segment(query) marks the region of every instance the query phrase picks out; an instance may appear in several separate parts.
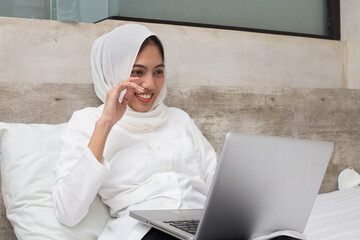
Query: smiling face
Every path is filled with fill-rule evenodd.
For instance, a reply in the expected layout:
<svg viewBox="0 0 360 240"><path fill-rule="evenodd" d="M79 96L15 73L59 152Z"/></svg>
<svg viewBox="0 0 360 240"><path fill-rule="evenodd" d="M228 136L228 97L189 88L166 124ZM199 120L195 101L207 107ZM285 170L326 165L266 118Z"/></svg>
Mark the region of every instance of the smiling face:
<svg viewBox="0 0 360 240"><path fill-rule="evenodd" d="M133 110L141 112L145 112L149 111L153 104L155 100L158 96L163 86L164 82L164 71L165 67L164 65L162 56L159 49L155 43L149 42L147 46L140 51L136 59L131 72L131 77L139 77L139 80L136 80L136 83L145 89L143 93L139 94L136 92L130 100L128 104Z"/></svg>

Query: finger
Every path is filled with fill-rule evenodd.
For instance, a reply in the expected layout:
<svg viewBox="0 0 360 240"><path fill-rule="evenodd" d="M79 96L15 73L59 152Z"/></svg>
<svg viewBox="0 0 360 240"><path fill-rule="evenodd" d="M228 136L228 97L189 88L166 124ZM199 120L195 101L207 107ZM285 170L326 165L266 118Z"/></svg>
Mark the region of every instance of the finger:
<svg viewBox="0 0 360 240"><path fill-rule="evenodd" d="M128 100L129 102L132 97L134 92L132 91L126 91L126 92L121 102L121 104L125 106L126 104L127 106Z"/></svg>
<svg viewBox="0 0 360 240"><path fill-rule="evenodd" d="M121 84L119 85L124 84L131 82L129 83L134 83L138 85L138 84L135 82L141 78L138 77L132 77L125 79L119 82L118 84Z"/></svg>
<svg viewBox="0 0 360 240"><path fill-rule="evenodd" d="M142 93L144 90L144 88L139 85L136 81L137 81L141 78L137 77L131 77L127 80L130 82L136 85L137 87L138 85L138 91L139 89Z"/></svg>
<svg viewBox="0 0 360 240"><path fill-rule="evenodd" d="M134 82L140 79L139 77L131 77L127 79L131 82Z"/></svg>
<svg viewBox="0 0 360 240"><path fill-rule="evenodd" d="M122 92L125 89L130 89L140 93L144 91L144 88L140 86L135 83L129 82L123 82L116 87L116 92L118 93Z"/></svg>

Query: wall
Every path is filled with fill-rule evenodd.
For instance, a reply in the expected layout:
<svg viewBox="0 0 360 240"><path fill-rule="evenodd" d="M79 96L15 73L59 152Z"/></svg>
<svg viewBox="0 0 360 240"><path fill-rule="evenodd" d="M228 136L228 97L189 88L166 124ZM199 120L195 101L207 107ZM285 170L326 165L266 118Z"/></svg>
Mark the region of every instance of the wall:
<svg viewBox="0 0 360 240"><path fill-rule="evenodd" d="M354 0L341 0L342 41L336 41L234 31L163 25L159 24L144 24L160 36L165 46L166 52L167 78L169 85L207 85L293 87L334 88L360 88L359 70L360 50L360 1ZM105 21L97 24L83 23L67 23L54 21L7 18L1 17L0 22L0 81L15 82L71 82L87 83L91 82L90 64L89 59L92 42L99 36L118 26L127 23L120 21Z"/></svg>
<svg viewBox="0 0 360 240"><path fill-rule="evenodd" d="M346 46L345 51L347 63L347 67L346 71L347 75L347 80L346 87L360 89L360 0L341 0L341 38L345 45Z"/></svg>

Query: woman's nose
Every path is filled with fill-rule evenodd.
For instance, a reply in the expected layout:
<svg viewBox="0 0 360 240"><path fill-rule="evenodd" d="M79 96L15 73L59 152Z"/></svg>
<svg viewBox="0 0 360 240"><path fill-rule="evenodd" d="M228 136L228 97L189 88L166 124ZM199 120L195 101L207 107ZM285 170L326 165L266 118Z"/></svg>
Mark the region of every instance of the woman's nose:
<svg viewBox="0 0 360 240"><path fill-rule="evenodd" d="M154 78L152 74L147 74L141 78L142 83L140 84L143 88L148 89L154 89L155 87L155 83Z"/></svg>

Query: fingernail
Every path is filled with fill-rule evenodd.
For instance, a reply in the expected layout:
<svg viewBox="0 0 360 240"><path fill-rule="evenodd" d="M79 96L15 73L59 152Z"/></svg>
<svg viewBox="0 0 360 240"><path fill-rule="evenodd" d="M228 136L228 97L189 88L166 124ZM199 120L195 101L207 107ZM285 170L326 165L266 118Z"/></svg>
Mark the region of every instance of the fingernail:
<svg viewBox="0 0 360 240"><path fill-rule="evenodd" d="M144 88L140 86L139 85L138 90L140 90L142 93L144 90Z"/></svg>

